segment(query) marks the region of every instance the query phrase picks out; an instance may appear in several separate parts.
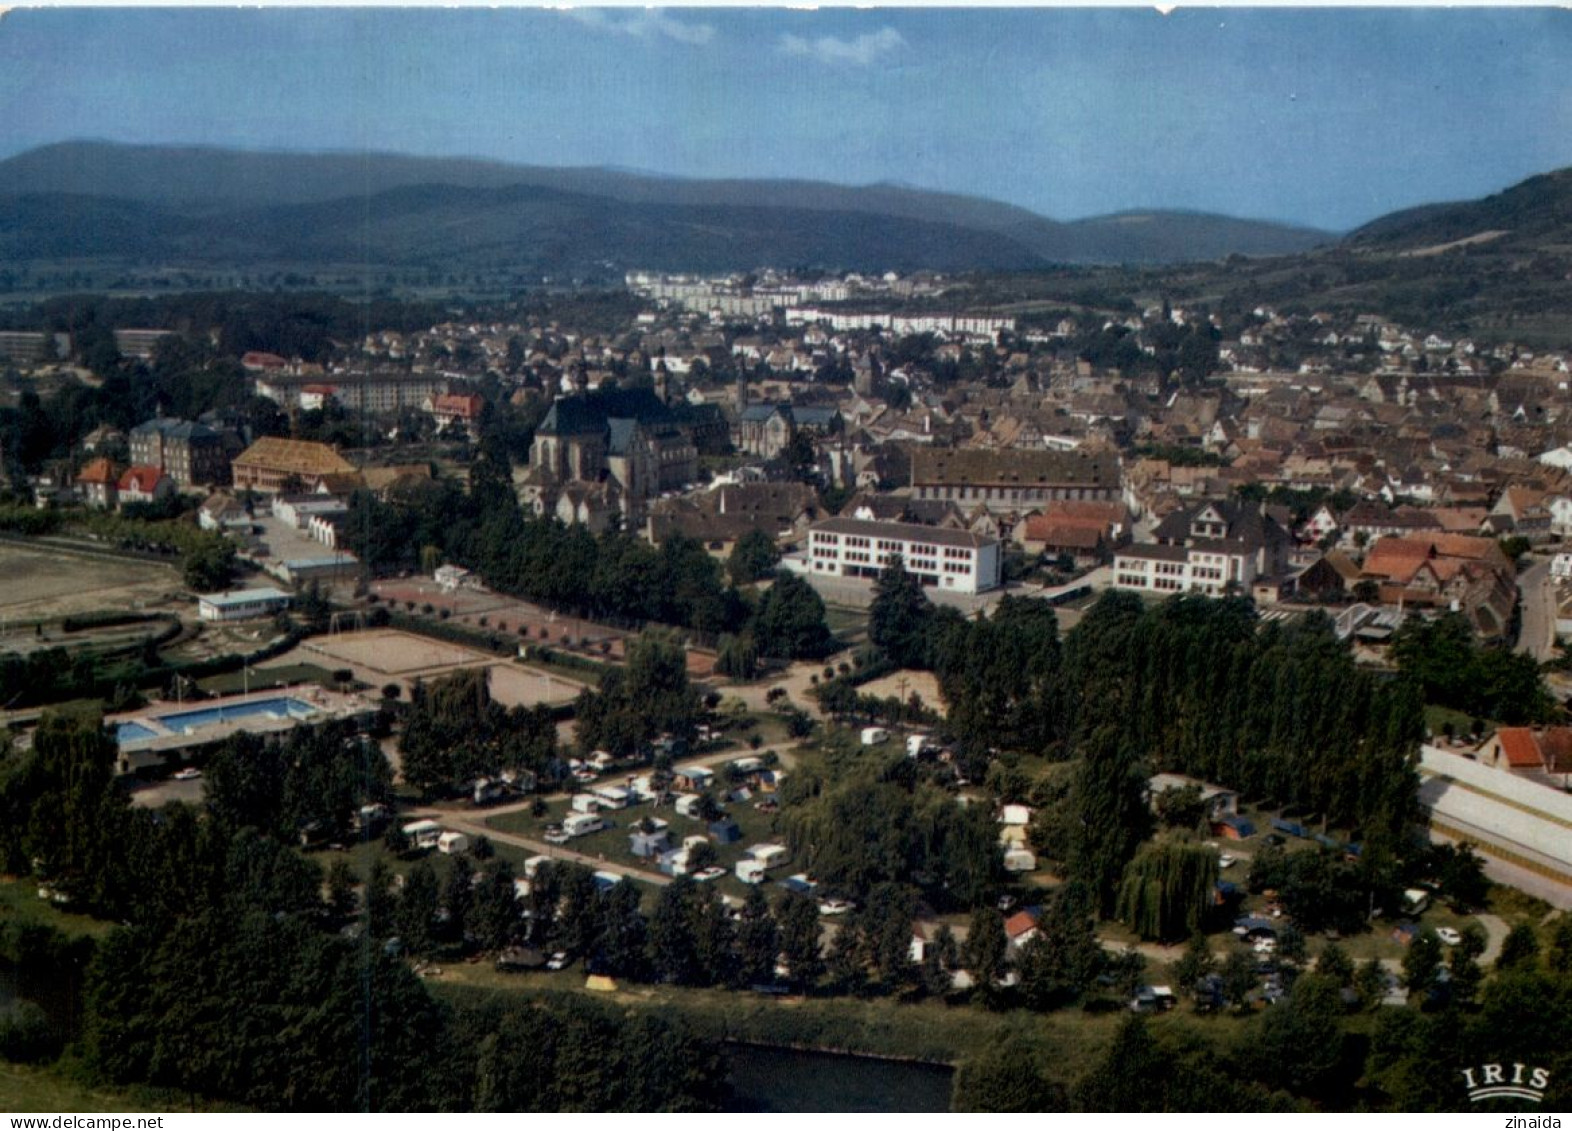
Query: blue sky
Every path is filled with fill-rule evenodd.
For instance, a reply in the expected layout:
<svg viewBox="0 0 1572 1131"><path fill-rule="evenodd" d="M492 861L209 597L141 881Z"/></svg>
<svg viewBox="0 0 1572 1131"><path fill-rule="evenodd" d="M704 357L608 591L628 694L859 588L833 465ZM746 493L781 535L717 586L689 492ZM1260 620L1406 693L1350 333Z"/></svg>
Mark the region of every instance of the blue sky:
<svg viewBox="0 0 1572 1131"><path fill-rule="evenodd" d="M1412 203L1475 197L1572 162L1572 12L1543 9L1180 9L1165 17L1150 9L599 9L75 9L13 10L0 19L0 158L48 142L79 138L312 150L359 149L484 157L546 165L609 165L677 175L802 177L854 184L889 181L1004 200L1061 220L1143 207L1199 209L1342 229Z"/></svg>

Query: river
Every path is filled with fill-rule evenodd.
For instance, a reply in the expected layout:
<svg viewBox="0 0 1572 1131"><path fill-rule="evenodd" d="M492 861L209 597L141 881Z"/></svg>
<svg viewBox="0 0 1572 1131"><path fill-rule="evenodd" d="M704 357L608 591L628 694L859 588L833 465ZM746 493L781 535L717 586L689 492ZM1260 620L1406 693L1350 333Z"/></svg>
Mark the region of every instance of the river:
<svg viewBox="0 0 1572 1131"><path fill-rule="evenodd" d="M843 1054L727 1044L726 1051L731 1063L730 1083L734 1094L728 1110L739 1112L945 1112L949 1111L953 1072L948 1066L884 1060Z"/></svg>

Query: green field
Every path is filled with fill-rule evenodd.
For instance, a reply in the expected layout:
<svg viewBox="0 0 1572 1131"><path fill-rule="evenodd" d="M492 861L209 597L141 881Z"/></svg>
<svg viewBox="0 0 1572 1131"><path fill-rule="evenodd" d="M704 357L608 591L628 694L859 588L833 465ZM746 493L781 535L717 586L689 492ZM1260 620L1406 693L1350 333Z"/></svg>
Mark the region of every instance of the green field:
<svg viewBox="0 0 1572 1131"><path fill-rule="evenodd" d="M70 936L85 935L100 937L112 930L115 924L80 914L65 911L37 896L38 885L35 880L0 877L0 923L38 924L54 928Z"/></svg>
<svg viewBox="0 0 1572 1131"><path fill-rule="evenodd" d="M189 1093L161 1089L94 1086L75 1079L65 1062L45 1067L32 1067L0 1061L0 1108L12 1112L41 1114L70 1113L74 1114L103 1113L115 1114L199 1112L234 1112L248 1110L231 1104L224 1104Z"/></svg>
<svg viewBox="0 0 1572 1131"><path fill-rule="evenodd" d="M252 689L259 689L303 683L314 683L329 689L333 688L332 672L315 664L295 664L273 667L252 668L249 672L233 672L198 680L198 687L215 694L230 694Z"/></svg>

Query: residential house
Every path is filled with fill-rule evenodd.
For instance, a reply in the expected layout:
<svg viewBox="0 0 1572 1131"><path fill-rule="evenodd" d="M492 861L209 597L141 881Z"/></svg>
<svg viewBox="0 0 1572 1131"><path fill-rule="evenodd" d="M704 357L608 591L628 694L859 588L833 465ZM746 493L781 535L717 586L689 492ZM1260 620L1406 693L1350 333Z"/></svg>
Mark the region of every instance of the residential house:
<svg viewBox="0 0 1572 1131"><path fill-rule="evenodd" d="M111 460L100 456L88 462L76 475L76 484L88 506L100 509L111 509L117 506L119 471Z"/></svg>
<svg viewBox="0 0 1572 1131"><path fill-rule="evenodd" d="M1258 578L1276 577L1284 571L1289 538L1274 508L1238 502L1208 502L1169 514L1154 530L1154 542L1131 545L1117 552L1114 559L1114 587L1156 593L1199 592L1211 596L1250 592Z"/></svg>
<svg viewBox="0 0 1572 1131"><path fill-rule="evenodd" d="M1362 566L1362 577L1379 583L1381 602L1411 607L1453 608L1464 613L1483 640L1500 639L1507 633L1517 598L1515 570L1494 539L1436 533L1427 537L1383 539L1367 554Z"/></svg>
<svg viewBox="0 0 1572 1131"><path fill-rule="evenodd" d="M117 483L118 504L122 506L128 503L151 503L175 494L175 482L156 466L132 466L122 473Z"/></svg>

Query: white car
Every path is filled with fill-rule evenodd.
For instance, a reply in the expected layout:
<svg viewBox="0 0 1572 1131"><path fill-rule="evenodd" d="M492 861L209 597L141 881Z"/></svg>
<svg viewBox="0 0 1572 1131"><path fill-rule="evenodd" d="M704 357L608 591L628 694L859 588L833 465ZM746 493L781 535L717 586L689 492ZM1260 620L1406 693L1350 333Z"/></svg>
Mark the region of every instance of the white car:
<svg viewBox="0 0 1572 1131"><path fill-rule="evenodd" d="M1450 946L1456 946L1460 944L1461 940L1461 933L1455 929L1447 927L1437 927L1435 932L1439 940L1444 944Z"/></svg>
<svg viewBox="0 0 1572 1131"><path fill-rule="evenodd" d="M827 916L832 916L844 914L852 910L853 906L849 901L841 899L827 899L818 905L819 914Z"/></svg>
<svg viewBox="0 0 1572 1131"><path fill-rule="evenodd" d="M546 965L548 970L559 971L564 969L571 964L571 958L568 953L559 951L551 955Z"/></svg>
<svg viewBox="0 0 1572 1131"><path fill-rule="evenodd" d="M1277 944L1275 939L1269 937L1257 939L1254 944L1254 952L1258 954L1269 954L1275 952Z"/></svg>
<svg viewBox="0 0 1572 1131"><path fill-rule="evenodd" d="M700 882L708 882L721 878L727 874L725 868L715 867L708 867L692 875L694 880Z"/></svg>
<svg viewBox="0 0 1572 1131"><path fill-rule="evenodd" d="M1220 869L1227 869L1233 866L1237 861L1236 857L1226 853L1221 853L1218 862Z"/></svg>
<svg viewBox="0 0 1572 1131"><path fill-rule="evenodd" d="M174 779L180 781L194 780L202 777L202 771L194 767L188 767L180 770L173 775Z"/></svg>

